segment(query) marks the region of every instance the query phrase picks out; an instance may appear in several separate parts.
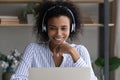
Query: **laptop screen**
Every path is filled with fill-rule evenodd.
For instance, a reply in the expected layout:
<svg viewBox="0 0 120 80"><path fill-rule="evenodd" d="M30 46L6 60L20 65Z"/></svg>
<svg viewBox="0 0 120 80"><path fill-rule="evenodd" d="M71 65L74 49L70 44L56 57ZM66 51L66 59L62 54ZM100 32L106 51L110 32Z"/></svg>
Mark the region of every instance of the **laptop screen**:
<svg viewBox="0 0 120 80"><path fill-rule="evenodd" d="M29 71L29 80L90 80L90 69L88 68L61 68L57 67L59 68L30 68Z"/></svg>

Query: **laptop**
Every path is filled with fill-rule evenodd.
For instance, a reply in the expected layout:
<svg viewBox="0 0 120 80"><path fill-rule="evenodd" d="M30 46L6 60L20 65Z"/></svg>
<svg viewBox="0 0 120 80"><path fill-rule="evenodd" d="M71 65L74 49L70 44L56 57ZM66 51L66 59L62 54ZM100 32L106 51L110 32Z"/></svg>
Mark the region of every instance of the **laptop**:
<svg viewBox="0 0 120 80"><path fill-rule="evenodd" d="M90 68L30 68L29 71L29 80L90 80Z"/></svg>

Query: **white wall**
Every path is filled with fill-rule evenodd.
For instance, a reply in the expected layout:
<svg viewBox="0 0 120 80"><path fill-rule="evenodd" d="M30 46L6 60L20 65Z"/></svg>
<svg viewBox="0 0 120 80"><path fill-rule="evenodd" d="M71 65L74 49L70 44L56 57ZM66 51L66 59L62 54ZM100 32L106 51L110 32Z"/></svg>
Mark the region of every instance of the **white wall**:
<svg viewBox="0 0 120 80"><path fill-rule="evenodd" d="M83 30L83 35L80 35L79 39L80 37L80 41L77 42L80 43L86 46L90 54L91 58L91 59L94 63L95 58L96 59L98 55L98 27L97 26L95 27L89 26L91 27L87 26L89 27L84 27ZM98 4L96 3L89 3L91 4L87 3L80 3L82 4L77 4L80 6L81 12L86 14L87 15L88 15L96 20L94 21L97 22L98 22L99 13L98 10Z"/></svg>
<svg viewBox="0 0 120 80"><path fill-rule="evenodd" d="M116 23L116 27L115 25L116 29L115 42L115 47L114 45L115 49L115 56L119 57L120 59L120 1L119 0L115 1L117 2L117 10L116 8L117 12ZM120 66L115 72L115 80L120 80Z"/></svg>
<svg viewBox="0 0 120 80"><path fill-rule="evenodd" d="M26 45L30 42L31 42L35 41L35 37L33 33L32 32L32 27L0 27L0 51L4 53L5 54L11 54L9 52L14 49L18 49L21 53L22 52L25 46Z"/></svg>

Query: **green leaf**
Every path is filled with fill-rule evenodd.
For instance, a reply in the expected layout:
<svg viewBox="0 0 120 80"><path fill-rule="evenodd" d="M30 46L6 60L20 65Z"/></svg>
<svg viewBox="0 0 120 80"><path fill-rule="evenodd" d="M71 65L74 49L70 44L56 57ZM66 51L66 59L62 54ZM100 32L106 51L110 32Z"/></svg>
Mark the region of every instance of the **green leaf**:
<svg viewBox="0 0 120 80"><path fill-rule="evenodd" d="M120 65L120 58L116 57L113 57L109 58L109 71L113 71L117 69ZM98 57L95 62L96 65L102 68L104 68L104 59L100 57Z"/></svg>
<svg viewBox="0 0 120 80"><path fill-rule="evenodd" d="M96 65L102 68L104 67L104 59L100 57L98 58L97 59L95 62Z"/></svg>
<svg viewBox="0 0 120 80"><path fill-rule="evenodd" d="M109 59L109 60L110 69L109 67L110 71L114 71L116 69L120 66L120 59L116 57L113 57Z"/></svg>
<svg viewBox="0 0 120 80"><path fill-rule="evenodd" d="M5 61L7 60L7 56L3 55L0 51L0 60Z"/></svg>

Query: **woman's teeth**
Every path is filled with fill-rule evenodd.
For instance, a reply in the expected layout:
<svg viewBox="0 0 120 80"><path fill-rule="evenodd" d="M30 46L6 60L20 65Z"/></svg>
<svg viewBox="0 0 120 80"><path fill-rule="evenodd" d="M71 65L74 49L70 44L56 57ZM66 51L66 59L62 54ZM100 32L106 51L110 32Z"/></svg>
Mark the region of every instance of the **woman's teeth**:
<svg viewBox="0 0 120 80"><path fill-rule="evenodd" d="M62 38L54 38L57 40L62 40Z"/></svg>

